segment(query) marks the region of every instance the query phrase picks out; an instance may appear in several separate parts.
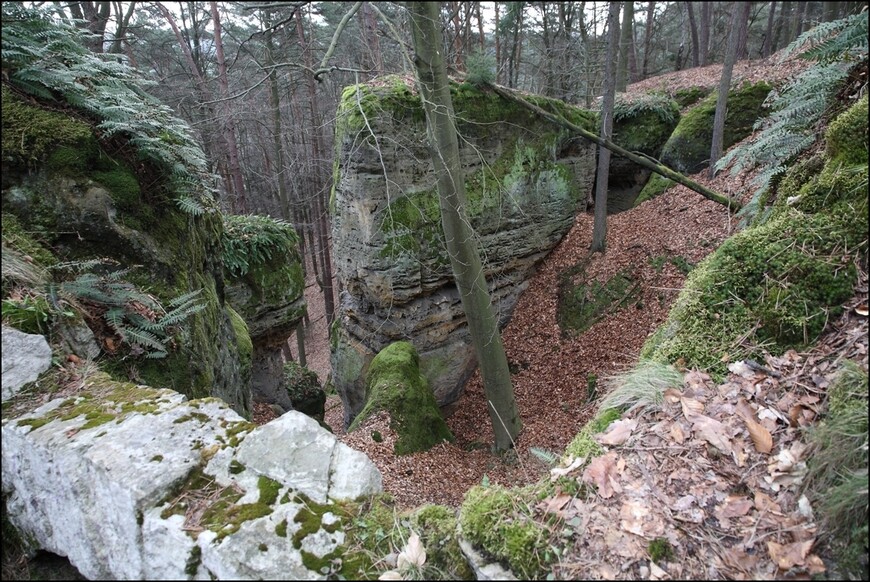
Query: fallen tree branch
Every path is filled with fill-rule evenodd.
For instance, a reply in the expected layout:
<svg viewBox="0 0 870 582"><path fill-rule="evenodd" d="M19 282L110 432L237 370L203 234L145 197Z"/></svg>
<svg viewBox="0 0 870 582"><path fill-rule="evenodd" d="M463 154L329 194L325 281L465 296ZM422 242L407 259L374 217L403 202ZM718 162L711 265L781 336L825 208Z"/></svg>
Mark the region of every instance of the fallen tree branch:
<svg viewBox="0 0 870 582"><path fill-rule="evenodd" d="M655 163L651 158L628 151L613 143L566 120L560 116L553 114L526 100L519 95L502 87L489 83L488 86L499 95L523 106L542 117L575 133L582 137L610 150L614 153L630 160L643 167L683 185L707 198L725 206L730 212L735 213L742 209L742 204L733 198L718 193L659 163Z"/></svg>

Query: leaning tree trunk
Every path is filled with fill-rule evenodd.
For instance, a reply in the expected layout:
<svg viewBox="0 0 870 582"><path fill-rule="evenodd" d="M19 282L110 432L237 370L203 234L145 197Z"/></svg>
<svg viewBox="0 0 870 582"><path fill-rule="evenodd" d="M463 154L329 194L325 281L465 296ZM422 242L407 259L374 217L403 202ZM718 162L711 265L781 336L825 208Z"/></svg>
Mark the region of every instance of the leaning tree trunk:
<svg viewBox="0 0 870 582"><path fill-rule="evenodd" d="M478 248L467 216L464 177L460 162L455 118L444 59L438 2L409 2L407 6L411 15L413 41L415 52L414 62L417 72L419 89L425 110L430 153L435 171L446 246L480 368L495 438L495 450L500 451L511 448L521 428L506 356L491 303Z"/></svg>
<svg viewBox="0 0 870 582"><path fill-rule="evenodd" d="M683 185L709 199L727 207L731 213L738 212L742 207L741 203L734 199L718 193L659 163L652 158L641 153L630 152L610 141L603 139L594 133L572 123L560 116L546 111L538 106L527 101L522 97L500 86L489 84L490 88L498 94L523 106L551 122L566 128L572 132L617 154L649 170Z"/></svg>

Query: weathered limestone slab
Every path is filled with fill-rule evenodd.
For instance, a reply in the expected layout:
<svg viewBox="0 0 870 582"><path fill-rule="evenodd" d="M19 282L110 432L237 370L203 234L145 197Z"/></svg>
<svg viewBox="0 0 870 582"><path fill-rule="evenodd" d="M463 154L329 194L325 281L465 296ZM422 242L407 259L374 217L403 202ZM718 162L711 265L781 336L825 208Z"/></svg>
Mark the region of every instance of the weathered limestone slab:
<svg viewBox="0 0 870 582"><path fill-rule="evenodd" d="M301 541L293 537L302 525L293 519L312 500L324 503L378 493L382 490L380 472L363 453L351 450L306 415L293 411L260 428L246 421L217 398L188 401L176 392L110 381L103 373L94 375L79 396L54 400L19 418L2 420L2 485L10 521L36 549L44 549L66 557L89 579L132 579L323 578L322 572L309 570L303 563L304 554L321 558L336 550L345 540L338 526L325 515L323 528L306 534ZM201 510L192 521L188 509L196 504Z"/></svg>
<svg viewBox="0 0 870 582"><path fill-rule="evenodd" d="M420 355L421 367L440 405L454 401L477 364L444 244L436 186L427 144L423 112L419 97L402 79L390 78L346 89L339 109L336 136L337 148L333 227L334 267L341 292L332 343L333 381L344 402L346 426L361 411L365 398L364 376L375 354L394 341L409 340ZM505 325L537 262L553 248L572 225L576 211L585 209L594 176L595 148L499 96L464 85L452 87L460 141L460 161L465 171L468 215L477 236L492 299L501 324ZM579 125L595 129L594 115L556 101L542 100Z"/></svg>
<svg viewBox="0 0 870 582"><path fill-rule="evenodd" d="M51 366L51 349L44 337L40 335L24 333L11 327L2 326L2 402L6 401L17 393L24 385L37 379L39 375Z"/></svg>

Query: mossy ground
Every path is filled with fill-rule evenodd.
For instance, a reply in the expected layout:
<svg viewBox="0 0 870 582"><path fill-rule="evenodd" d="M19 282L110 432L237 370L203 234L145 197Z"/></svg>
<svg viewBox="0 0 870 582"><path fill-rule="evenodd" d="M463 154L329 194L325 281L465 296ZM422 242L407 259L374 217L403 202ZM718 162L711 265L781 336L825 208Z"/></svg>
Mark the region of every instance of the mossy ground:
<svg viewBox="0 0 870 582"><path fill-rule="evenodd" d="M603 283L596 281L587 282L584 274L585 266L589 261L585 260L561 273L558 300L558 321L563 334L580 334L607 314L635 303L639 297L640 285L633 275L631 269L624 269Z"/></svg>
<svg viewBox="0 0 870 582"><path fill-rule="evenodd" d="M349 431L353 430L378 411L387 411L391 418L391 427L398 435L394 448L396 454L401 455L426 450L445 440L452 441L453 437L441 414L427 380L420 372L418 355L410 342L394 342L379 352L370 365L366 380L366 405L350 426Z"/></svg>
<svg viewBox="0 0 870 582"><path fill-rule="evenodd" d="M823 538L830 547L837 560L838 573L853 579L866 579L868 575L867 549L868 539L868 461L866 452L868 444L868 372L855 362L845 360L840 367L834 382L828 390L827 414L822 422L810 430L808 435L811 448L805 487L823 524Z"/></svg>
<svg viewBox="0 0 870 582"><path fill-rule="evenodd" d="M520 579L536 579L542 577L548 564L556 556L550 552L547 529L537 522L532 512L533 499L529 491L503 488L499 486L475 486L467 492L460 511L460 523L463 536L477 547L482 549L491 557L507 564Z"/></svg>
<svg viewBox="0 0 870 582"><path fill-rule="evenodd" d="M315 372L301 366L297 362L286 362L283 368L283 376L288 394L295 410L299 411L320 421L324 419L326 395Z"/></svg>

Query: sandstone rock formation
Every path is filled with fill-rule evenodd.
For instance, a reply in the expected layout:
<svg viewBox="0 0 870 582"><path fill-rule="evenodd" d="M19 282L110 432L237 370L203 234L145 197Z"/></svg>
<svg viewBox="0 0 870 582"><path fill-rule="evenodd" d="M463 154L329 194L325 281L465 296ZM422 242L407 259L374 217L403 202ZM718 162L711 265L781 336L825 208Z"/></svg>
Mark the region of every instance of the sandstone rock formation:
<svg viewBox="0 0 870 582"><path fill-rule="evenodd" d="M346 88L339 110L336 133L335 187L332 200L334 260L340 290L338 319L331 333L333 381L344 402L346 426L361 409L365 398L364 376L374 355L392 341L409 340L419 353L421 368L441 406L455 400L477 363L442 239L438 199L427 146L422 106L412 87L402 78L390 77L375 83ZM537 261L547 254L568 230L577 211L585 208L594 176L595 148L494 94L464 84L452 86L468 200L468 215L477 234L493 304L504 326ZM594 115L556 101L534 97L541 106L554 109L574 123L594 130Z"/></svg>

